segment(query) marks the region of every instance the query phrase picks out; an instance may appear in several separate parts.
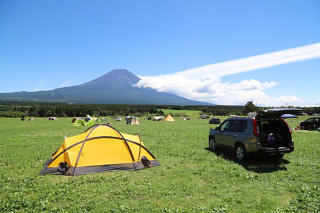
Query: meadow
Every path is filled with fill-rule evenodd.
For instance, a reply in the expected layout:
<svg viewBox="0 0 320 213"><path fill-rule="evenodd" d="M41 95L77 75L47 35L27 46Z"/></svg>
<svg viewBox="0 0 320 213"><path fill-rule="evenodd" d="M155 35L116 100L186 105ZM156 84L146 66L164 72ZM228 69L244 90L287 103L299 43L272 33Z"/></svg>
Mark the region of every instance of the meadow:
<svg viewBox="0 0 320 213"><path fill-rule="evenodd" d="M62 143L65 136L70 136L84 132L86 127L74 127L71 122L71 118L60 118L56 121L48 121L44 118L38 118L34 121L21 121L17 118L0 118L0 212L157 212L320 212L320 132L302 131L293 131L293 136L295 143L295 151L284 156L284 160L278 161L263 158L253 157L243 163L238 163L232 152L221 150L212 153L208 148L208 136L209 128L217 125L209 125L207 120L202 120L194 117L186 122L176 117L176 122L157 122L149 121L144 118L140 119L143 124L130 126L122 122L111 121L118 130L125 133L140 134L143 142L161 164L160 166L136 171L121 171L100 173L76 176L47 175L43 176L38 175L44 164ZM289 120L290 125L294 127L307 117Z"/></svg>

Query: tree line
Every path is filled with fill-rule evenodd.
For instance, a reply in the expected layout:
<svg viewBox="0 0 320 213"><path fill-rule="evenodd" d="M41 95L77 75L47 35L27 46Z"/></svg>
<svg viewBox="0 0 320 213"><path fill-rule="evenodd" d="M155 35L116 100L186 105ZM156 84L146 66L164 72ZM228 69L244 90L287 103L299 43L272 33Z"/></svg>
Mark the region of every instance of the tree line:
<svg viewBox="0 0 320 213"><path fill-rule="evenodd" d="M232 114L241 115L245 115L249 112L258 111L265 108L256 107L252 102L248 102L245 106L214 105L208 106L194 106L158 105L130 105L108 104L78 104L58 103L36 102L3 101L0 101L0 117L20 117L25 116L46 117L50 116L63 117L75 117L86 116L87 114L95 116L101 116L132 115L141 116L149 114L163 115L165 113L160 109L189 110L196 110L201 111L202 114L217 115L228 115ZM320 107L302 107L302 111L310 115L317 113L320 114Z"/></svg>

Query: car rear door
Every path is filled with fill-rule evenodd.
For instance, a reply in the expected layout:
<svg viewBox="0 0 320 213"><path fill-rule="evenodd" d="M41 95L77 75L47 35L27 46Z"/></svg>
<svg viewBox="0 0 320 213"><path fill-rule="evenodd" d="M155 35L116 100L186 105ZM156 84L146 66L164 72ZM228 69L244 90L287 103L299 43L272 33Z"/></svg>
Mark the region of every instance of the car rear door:
<svg viewBox="0 0 320 213"><path fill-rule="evenodd" d="M302 110L301 109L287 108L281 108L277 109L278 108L274 109L270 109L264 110L258 113L257 114L256 118L258 119L262 118L266 118L270 119L275 118L280 118L282 115L287 114L297 115L297 114L301 113Z"/></svg>

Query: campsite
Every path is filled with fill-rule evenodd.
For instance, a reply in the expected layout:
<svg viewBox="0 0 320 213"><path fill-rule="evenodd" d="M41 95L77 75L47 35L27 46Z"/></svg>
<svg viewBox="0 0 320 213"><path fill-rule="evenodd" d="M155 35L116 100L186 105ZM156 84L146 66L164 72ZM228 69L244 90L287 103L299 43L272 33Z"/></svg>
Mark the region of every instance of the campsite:
<svg viewBox="0 0 320 213"><path fill-rule="evenodd" d="M38 175L45 163L60 146L64 140L64 136L68 137L82 133L88 128L84 126L74 126L70 118L59 117L55 122L51 122L44 118L38 118L32 122L23 122L18 118L0 118L0 128L2 132L0 139L1 154L0 159L1 166L0 177L1 192L0 197L0 211L19 211L23 212L34 211L60 211L77 212L81 211L110 212L263 212L318 212L320 207L319 201L320 191L319 173L320 169L320 132L303 130L293 131L293 138L295 142L295 151L285 156L281 163L266 159L251 159L244 163L237 163L232 152L224 151L211 152L208 148L208 136L209 128L217 126L208 124L208 119L200 119L198 115L192 117L191 111L189 121L184 121L175 117L175 122L156 122L140 116L141 125L126 125L125 121L115 122L114 127L120 131L130 134L139 134L144 144L155 156L160 166L134 171L129 170L88 174L75 176L53 175ZM297 119L287 120L292 128L301 122L309 116L302 116ZM222 121L228 116L219 117Z"/></svg>
<svg viewBox="0 0 320 213"><path fill-rule="evenodd" d="M48 1L32 0L24 1L0 0L0 70L1 74L0 95L0 212L49 212L76 213L80 212L133 213L199 213L320 213L320 94L318 89L320 73L320 0L270 0L266 1L172 0L151 1L147 0Z"/></svg>

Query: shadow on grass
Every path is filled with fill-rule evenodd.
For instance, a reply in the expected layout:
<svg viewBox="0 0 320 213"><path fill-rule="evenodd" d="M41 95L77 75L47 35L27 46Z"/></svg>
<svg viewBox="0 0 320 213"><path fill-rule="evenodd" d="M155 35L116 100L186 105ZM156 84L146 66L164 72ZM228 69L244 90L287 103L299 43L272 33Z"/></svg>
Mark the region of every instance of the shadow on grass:
<svg viewBox="0 0 320 213"><path fill-rule="evenodd" d="M269 173L281 170L287 170L286 166L285 165L290 163L288 160L284 159L276 159L269 156L252 156L254 155L248 156L247 160L239 162L235 156L235 154L233 151L224 149L220 149L220 148L214 151L213 151L208 147L206 147L205 150L212 152L218 156L223 158L229 161L232 161L244 167L246 170L251 171L258 173Z"/></svg>

